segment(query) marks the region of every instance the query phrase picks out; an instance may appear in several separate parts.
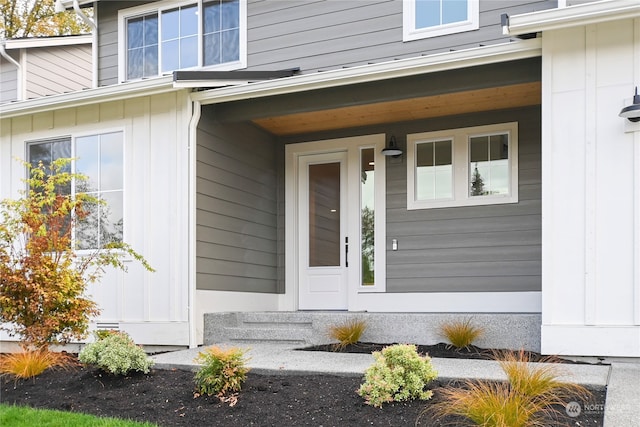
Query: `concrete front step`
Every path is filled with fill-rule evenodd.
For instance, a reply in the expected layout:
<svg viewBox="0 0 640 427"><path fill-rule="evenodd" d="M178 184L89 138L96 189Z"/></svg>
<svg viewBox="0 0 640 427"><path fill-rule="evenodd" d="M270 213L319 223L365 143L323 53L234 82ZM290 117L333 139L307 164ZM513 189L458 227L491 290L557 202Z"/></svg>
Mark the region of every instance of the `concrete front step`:
<svg viewBox="0 0 640 427"><path fill-rule="evenodd" d="M290 344L303 346L313 342L313 327L312 318L308 313L286 312L241 312L239 313L221 313L214 316L208 316L205 325L205 344L211 344L224 341L242 343L261 342Z"/></svg>
<svg viewBox="0 0 640 427"><path fill-rule="evenodd" d="M367 328L360 341L384 343L401 342L419 344L434 344L442 341L439 331L439 326L444 323L469 318L476 324L484 328L486 333L475 344L487 348L504 348L540 351L540 335L541 315L534 313L381 313L358 312L242 312L208 313L204 315L203 341L205 345L228 342L232 339L246 341L275 342L281 340L304 340L305 344L312 345L336 342L328 336L329 328L354 318L367 322Z"/></svg>
<svg viewBox="0 0 640 427"><path fill-rule="evenodd" d="M305 343L311 341L312 331L310 328L279 327L277 328L254 327L250 328L242 327L232 327L226 329L228 340L232 342L236 341L247 342L255 341L284 342L294 342Z"/></svg>
<svg viewBox="0 0 640 427"><path fill-rule="evenodd" d="M311 313L299 312L246 312L242 313L238 313L238 320L247 323L261 323L278 324L282 323L289 324L308 324L310 327L313 321L313 317Z"/></svg>

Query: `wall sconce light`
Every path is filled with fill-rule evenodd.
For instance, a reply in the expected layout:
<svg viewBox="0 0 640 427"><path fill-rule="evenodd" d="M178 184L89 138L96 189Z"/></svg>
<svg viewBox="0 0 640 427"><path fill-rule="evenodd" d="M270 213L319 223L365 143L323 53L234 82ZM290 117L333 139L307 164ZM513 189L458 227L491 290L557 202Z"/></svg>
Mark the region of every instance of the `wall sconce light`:
<svg viewBox="0 0 640 427"><path fill-rule="evenodd" d="M630 105L625 107L620 111L619 116L625 118L632 122L636 122L640 121L640 95L638 95L638 89L636 86L635 90L635 94L633 98L633 103Z"/></svg>
<svg viewBox="0 0 640 427"><path fill-rule="evenodd" d="M395 136L392 135L388 143L386 148L384 148L381 152L382 155L386 156L390 156L396 158L403 154L403 152L397 145L396 141Z"/></svg>

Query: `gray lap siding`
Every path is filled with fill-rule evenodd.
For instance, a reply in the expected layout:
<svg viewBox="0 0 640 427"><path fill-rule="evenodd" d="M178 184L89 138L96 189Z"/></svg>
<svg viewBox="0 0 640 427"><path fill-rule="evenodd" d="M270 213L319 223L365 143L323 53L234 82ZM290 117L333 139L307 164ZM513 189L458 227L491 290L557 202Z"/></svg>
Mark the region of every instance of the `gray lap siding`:
<svg viewBox="0 0 640 427"><path fill-rule="evenodd" d="M272 70L299 67L302 73L311 73L319 71L420 56L506 42L510 39L502 35L500 17L502 13L517 14L556 7L557 1L508 0L480 0L480 26L478 30L406 42L402 42L402 1L393 0L315 1L302 0L283 1L248 0L247 34L248 70ZM99 85L103 86L118 83L118 10L148 2L134 1L100 1L98 5Z"/></svg>
<svg viewBox="0 0 640 427"><path fill-rule="evenodd" d="M541 291L541 119L539 106L504 111L496 111L368 127L285 138L290 143L357 135L383 133L395 135L400 146L406 151L406 134L517 121L519 129L519 203L496 205L414 210L407 210L406 157L387 160L387 196L386 200L387 232L387 292L468 292ZM391 241L398 238L398 251L391 251Z"/></svg>

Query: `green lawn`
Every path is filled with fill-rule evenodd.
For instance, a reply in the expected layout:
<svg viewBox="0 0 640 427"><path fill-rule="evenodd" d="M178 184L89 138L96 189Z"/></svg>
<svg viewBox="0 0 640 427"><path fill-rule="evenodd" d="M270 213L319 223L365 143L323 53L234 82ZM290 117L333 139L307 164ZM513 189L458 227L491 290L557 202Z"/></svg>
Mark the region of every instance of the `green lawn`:
<svg viewBox="0 0 640 427"><path fill-rule="evenodd" d="M79 427L156 427L156 424L146 423L141 423L110 418L101 418L90 415L59 411L47 410L38 410L25 407L0 404L0 426L7 427L33 427L33 426L46 427L52 426Z"/></svg>

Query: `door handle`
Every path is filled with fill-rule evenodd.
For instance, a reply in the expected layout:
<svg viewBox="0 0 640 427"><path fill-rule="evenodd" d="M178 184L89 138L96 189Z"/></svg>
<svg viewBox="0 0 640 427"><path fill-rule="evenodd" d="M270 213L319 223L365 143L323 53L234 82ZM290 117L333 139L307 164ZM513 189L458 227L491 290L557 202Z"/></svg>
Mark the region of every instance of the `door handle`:
<svg viewBox="0 0 640 427"><path fill-rule="evenodd" d="M348 267L348 254L349 250L348 237L345 237L345 267Z"/></svg>

